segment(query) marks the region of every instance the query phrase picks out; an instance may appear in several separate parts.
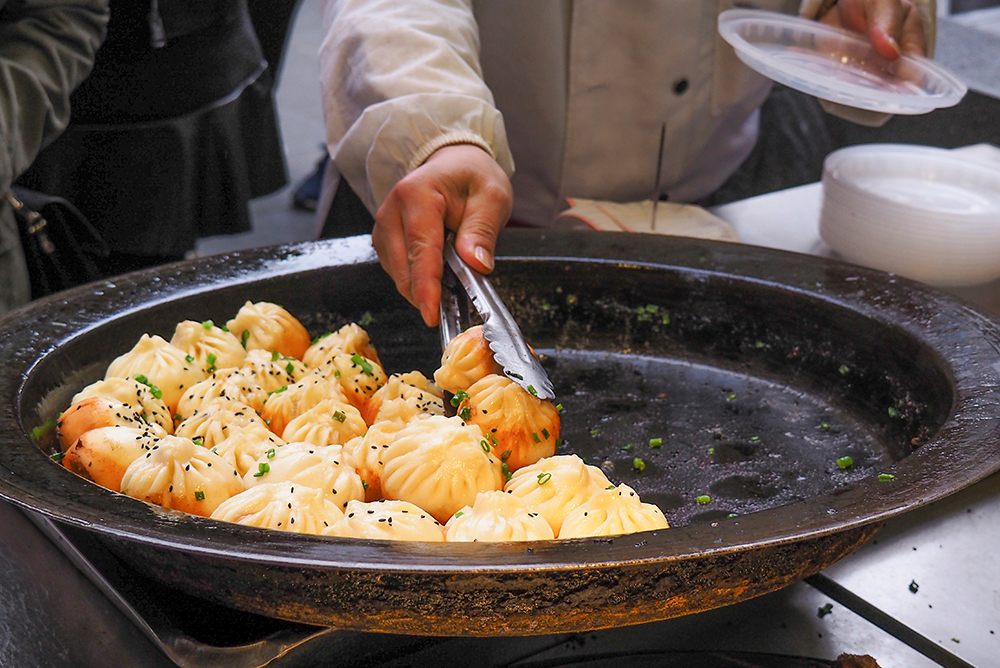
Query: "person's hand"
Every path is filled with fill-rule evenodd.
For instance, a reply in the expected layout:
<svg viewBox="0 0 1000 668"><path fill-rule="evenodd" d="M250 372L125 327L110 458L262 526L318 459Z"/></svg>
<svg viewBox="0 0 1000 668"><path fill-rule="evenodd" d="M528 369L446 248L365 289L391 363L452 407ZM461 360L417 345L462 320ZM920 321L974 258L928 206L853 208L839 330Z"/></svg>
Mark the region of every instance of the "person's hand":
<svg viewBox="0 0 1000 668"><path fill-rule="evenodd" d="M497 236L508 220L512 206L513 194L510 182L503 170L487 152L475 145L461 144L442 147L420 166L398 182L376 214L372 240L382 266L394 281L400 293L420 310L423 319L429 327L438 324L443 266L442 256L445 228L457 231L456 251L472 268L482 273L492 272Z"/></svg>
<svg viewBox="0 0 1000 668"><path fill-rule="evenodd" d="M926 52L925 36L920 13L909 0L838 0L837 4L821 18L821 22L855 31L867 35L877 53L884 58L891 60L897 59L901 54L924 56Z"/></svg>

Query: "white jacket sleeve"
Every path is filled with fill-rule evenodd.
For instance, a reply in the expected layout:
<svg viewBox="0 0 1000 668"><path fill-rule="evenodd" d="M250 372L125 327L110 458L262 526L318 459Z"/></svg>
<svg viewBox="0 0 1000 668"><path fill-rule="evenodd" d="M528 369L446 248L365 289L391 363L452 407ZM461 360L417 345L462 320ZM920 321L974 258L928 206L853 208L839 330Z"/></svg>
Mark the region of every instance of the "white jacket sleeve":
<svg viewBox="0 0 1000 668"><path fill-rule="evenodd" d="M469 0L328 0L324 12L325 39L319 53L322 95L327 131L327 143L335 166L372 212L376 211L396 183L443 145L462 143L476 144L491 154L508 175L513 174L513 163L500 112L495 108L493 97L483 80L480 64L478 30Z"/></svg>

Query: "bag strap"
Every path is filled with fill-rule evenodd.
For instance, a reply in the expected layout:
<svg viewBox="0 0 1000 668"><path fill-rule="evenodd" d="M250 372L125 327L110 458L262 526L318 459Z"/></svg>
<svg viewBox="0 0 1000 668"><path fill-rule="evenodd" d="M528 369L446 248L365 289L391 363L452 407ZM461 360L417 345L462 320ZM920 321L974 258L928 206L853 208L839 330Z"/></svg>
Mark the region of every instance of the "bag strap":
<svg viewBox="0 0 1000 668"><path fill-rule="evenodd" d="M110 248L99 232L94 228L86 217L69 201L64 198L17 186L11 186L9 191L3 195L3 200L10 205L19 221L25 228L26 232L40 238L38 234L49 225L61 222L71 227L74 240L85 252L98 257L107 257L110 253ZM40 212L50 207L57 207L59 212L55 221L51 223Z"/></svg>

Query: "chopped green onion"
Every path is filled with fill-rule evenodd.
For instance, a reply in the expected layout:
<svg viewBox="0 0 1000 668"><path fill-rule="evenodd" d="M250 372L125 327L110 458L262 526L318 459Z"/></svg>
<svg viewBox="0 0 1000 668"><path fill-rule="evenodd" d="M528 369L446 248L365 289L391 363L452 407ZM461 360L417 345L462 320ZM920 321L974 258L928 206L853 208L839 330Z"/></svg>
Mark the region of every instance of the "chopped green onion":
<svg viewBox="0 0 1000 668"><path fill-rule="evenodd" d="M879 473L878 476L878 480L882 482L886 482L894 480L895 476L893 474Z"/></svg>
<svg viewBox="0 0 1000 668"><path fill-rule="evenodd" d="M555 407L558 413L562 413L564 410L564 408L562 404L560 403L555 406Z"/></svg>
<svg viewBox="0 0 1000 668"><path fill-rule="evenodd" d="M265 474L269 472L270 468L268 463L259 463L258 468L258 472L253 475L253 477L261 477Z"/></svg>
<svg viewBox="0 0 1000 668"><path fill-rule="evenodd" d="M333 412L332 418L337 421L343 423L346 419L346 414L338 410Z"/></svg>
<svg viewBox="0 0 1000 668"><path fill-rule="evenodd" d="M275 350L276 351L272 351L271 361L274 362L278 361L280 359L280 355L279 351Z"/></svg>
<svg viewBox="0 0 1000 668"><path fill-rule="evenodd" d="M368 482L362 481L363 488L366 492L368 490L369 486Z"/></svg>
<svg viewBox="0 0 1000 668"><path fill-rule="evenodd" d="M210 367L214 367L216 363L218 358L216 357L218 356L213 353L209 353L206 358L206 360L210 366Z"/></svg>
<svg viewBox="0 0 1000 668"><path fill-rule="evenodd" d="M295 371L295 367L293 363L289 362L285 367L285 371L289 376L293 376Z"/></svg>
<svg viewBox="0 0 1000 668"><path fill-rule="evenodd" d="M490 453L491 449L490 445L485 439L481 441L481 446L485 453Z"/></svg>
<svg viewBox="0 0 1000 668"><path fill-rule="evenodd" d="M734 518L739 517L739 514L734 512L733 513L729 513L727 516L727 518Z"/></svg>
<svg viewBox="0 0 1000 668"><path fill-rule="evenodd" d="M149 381L147 377L143 374L139 374L135 376L134 375L134 379L141 384L149 386Z"/></svg>
<svg viewBox="0 0 1000 668"><path fill-rule="evenodd" d="M501 462L505 462L509 459L512 454L512 450L508 450L501 454Z"/></svg>
<svg viewBox="0 0 1000 668"><path fill-rule="evenodd" d="M364 374L369 376L373 376L373 367L367 360L358 353L354 353L351 357L352 363L361 367Z"/></svg>
<svg viewBox="0 0 1000 668"><path fill-rule="evenodd" d="M189 363L190 363L194 362L195 358L191 355L189 354L185 356L185 361Z"/></svg>
<svg viewBox="0 0 1000 668"><path fill-rule="evenodd" d="M842 375L846 376L850 371L849 367L845 365L841 365L838 370L838 372Z"/></svg>
<svg viewBox="0 0 1000 668"><path fill-rule="evenodd" d="M591 436L597 437L600 433L600 430L596 428L591 431Z"/></svg>
<svg viewBox="0 0 1000 668"><path fill-rule="evenodd" d="M623 445L621 449L625 451L631 451L634 449L634 445L631 443L627 443Z"/></svg>
<svg viewBox="0 0 1000 668"><path fill-rule="evenodd" d="M529 384L527 391L533 396L537 397L537 392L533 385Z"/></svg>
<svg viewBox="0 0 1000 668"><path fill-rule="evenodd" d="M280 393L286 391L289 387L286 385L278 388L268 393L269 395L274 394Z"/></svg>
<svg viewBox="0 0 1000 668"><path fill-rule="evenodd" d="M276 449L274 448L270 448L270 449L266 451L266 454L267 458L274 458L276 454Z"/></svg>
<svg viewBox="0 0 1000 668"><path fill-rule="evenodd" d="M202 325L205 330L209 330L214 326L214 322L211 320L206 320L201 323Z"/></svg>
<svg viewBox="0 0 1000 668"><path fill-rule="evenodd" d="M707 495L700 495L696 497L696 502L700 505L708 505L711 501L711 497Z"/></svg>
<svg viewBox="0 0 1000 668"><path fill-rule="evenodd" d="M663 443L663 438L654 438L649 440L649 446L652 448L660 448Z"/></svg>
<svg viewBox="0 0 1000 668"><path fill-rule="evenodd" d="M640 472L644 471L646 465L643 459L639 458L633 458L633 467L636 471Z"/></svg>
<svg viewBox="0 0 1000 668"><path fill-rule="evenodd" d="M543 436L546 440L550 438L550 434L547 429L543 428L542 433Z"/></svg>
<svg viewBox="0 0 1000 668"><path fill-rule="evenodd" d="M547 472L544 472L537 475L537 481L539 485L543 485L547 483L552 477L551 473Z"/></svg>
<svg viewBox="0 0 1000 668"><path fill-rule="evenodd" d="M762 349L766 346L765 345L763 341L757 341L754 346L758 349Z"/></svg>
<svg viewBox="0 0 1000 668"><path fill-rule="evenodd" d="M33 440L38 441L57 426L57 423L55 419L50 419L41 425L32 429L32 436Z"/></svg>
<svg viewBox="0 0 1000 668"><path fill-rule="evenodd" d="M532 438L535 443L540 443L541 441L537 433L533 432L532 431L531 436Z"/></svg>
<svg viewBox="0 0 1000 668"><path fill-rule="evenodd" d="M361 317L357 323L363 327L369 325L375 320L371 313L366 311Z"/></svg>
<svg viewBox="0 0 1000 668"><path fill-rule="evenodd" d="M244 330L241 335L241 346L246 350L248 341L251 335L249 330Z"/></svg>
<svg viewBox="0 0 1000 668"><path fill-rule="evenodd" d="M889 408L888 406L888 413L889 417L893 418L897 417L897 411L895 407L890 406Z"/></svg>
<svg viewBox="0 0 1000 668"><path fill-rule="evenodd" d="M469 421L471 414L471 409L467 406L462 408L459 412L459 417L464 421Z"/></svg>
<svg viewBox="0 0 1000 668"><path fill-rule="evenodd" d="M204 444L204 437L200 436L196 436L191 439L195 444L200 446Z"/></svg>
<svg viewBox="0 0 1000 668"><path fill-rule="evenodd" d="M461 402L465 399L469 398L468 393L463 390L457 391L450 400L451 405L454 407L458 407Z"/></svg>
<svg viewBox="0 0 1000 668"><path fill-rule="evenodd" d="M829 431L830 425L826 422L822 422L820 426L821 430L825 431Z"/></svg>
<svg viewBox="0 0 1000 668"><path fill-rule="evenodd" d="M509 470L507 463L503 462L501 466L502 473L506 481L510 481L513 474Z"/></svg>
<svg viewBox="0 0 1000 668"><path fill-rule="evenodd" d="M50 459L54 461L59 462L65 457L65 453L61 452L57 452L50 455Z"/></svg>
<svg viewBox="0 0 1000 668"><path fill-rule="evenodd" d="M201 501L205 499L205 494L202 490L198 490L195 492L195 496L196 500Z"/></svg>
<svg viewBox="0 0 1000 668"><path fill-rule="evenodd" d="M842 469L847 469L853 465L853 461L852 457L848 456L842 456L836 460L837 465Z"/></svg>
<svg viewBox="0 0 1000 668"><path fill-rule="evenodd" d="M729 401L733 401L737 399L737 395L735 394L731 394L727 395L727 400Z"/></svg>

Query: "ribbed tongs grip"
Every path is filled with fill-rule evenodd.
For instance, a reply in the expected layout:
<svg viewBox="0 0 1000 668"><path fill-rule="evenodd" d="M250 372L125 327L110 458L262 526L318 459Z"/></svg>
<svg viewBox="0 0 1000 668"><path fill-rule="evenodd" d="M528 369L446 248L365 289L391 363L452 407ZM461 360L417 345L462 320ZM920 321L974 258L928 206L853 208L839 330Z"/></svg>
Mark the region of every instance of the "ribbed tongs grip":
<svg viewBox="0 0 1000 668"><path fill-rule="evenodd" d="M487 278L467 265L456 252L451 236L445 240L444 258L448 266L455 274L483 321L483 333L494 353L494 357L507 376L538 398L546 400L554 398L554 389L545 371L525 341L518 325ZM443 303L442 312L446 308Z"/></svg>

